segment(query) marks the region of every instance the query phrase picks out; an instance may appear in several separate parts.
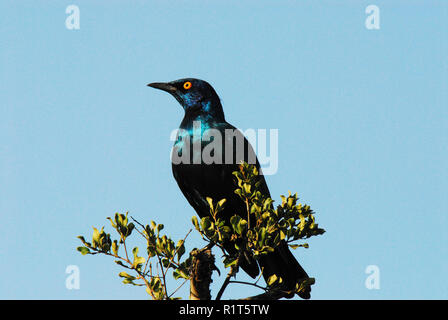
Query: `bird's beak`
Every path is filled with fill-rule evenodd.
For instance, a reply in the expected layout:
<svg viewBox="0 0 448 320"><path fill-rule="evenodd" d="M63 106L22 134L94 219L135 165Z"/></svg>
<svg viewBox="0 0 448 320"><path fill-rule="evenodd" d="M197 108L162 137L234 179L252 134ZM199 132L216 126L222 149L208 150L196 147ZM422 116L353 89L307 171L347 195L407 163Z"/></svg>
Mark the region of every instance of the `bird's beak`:
<svg viewBox="0 0 448 320"><path fill-rule="evenodd" d="M147 85L147 86L162 90L172 94L173 92L174 94L177 90L176 87L175 87L168 83L164 83L154 82L156 83L151 83Z"/></svg>

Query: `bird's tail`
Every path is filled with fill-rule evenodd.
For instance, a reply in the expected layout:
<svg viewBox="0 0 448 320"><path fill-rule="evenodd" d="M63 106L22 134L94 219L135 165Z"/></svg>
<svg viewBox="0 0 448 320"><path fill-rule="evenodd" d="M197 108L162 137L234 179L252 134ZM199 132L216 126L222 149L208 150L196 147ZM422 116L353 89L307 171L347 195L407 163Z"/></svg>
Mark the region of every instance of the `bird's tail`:
<svg viewBox="0 0 448 320"><path fill-rule="evenodd" d="M263 277L267 283L269 277L275 274L278 277L282 278L281 289L285 291L290 291L294 292L286 296L288 298L293 298L295 289L297 283L309 278L308 275L295 258L285 242L276 248L275 248L274 252L270 253L265 256L263 256L258 260L263 273ZM309 285L297 294L304 299L310 299L311 286Z"/></svg>

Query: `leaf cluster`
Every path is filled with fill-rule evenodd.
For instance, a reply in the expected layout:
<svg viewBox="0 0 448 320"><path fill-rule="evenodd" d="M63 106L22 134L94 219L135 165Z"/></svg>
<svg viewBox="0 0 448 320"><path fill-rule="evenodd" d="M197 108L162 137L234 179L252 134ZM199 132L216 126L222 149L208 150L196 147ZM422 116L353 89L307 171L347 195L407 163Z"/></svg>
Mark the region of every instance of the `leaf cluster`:
<svg viewBox="0 0 448 320"><path fill-rule="evenodd" d="M239 171L234 172L236 187L235 192L246 205L246 212L240 212L232 216L228 222L219 214L224 210L226 201L222 199L215 204L212 198L207 198L210 209L210 217L203 217L200 221L194 216L192 220L196 230L201 233L202 237L224 249L224 242L228 246L229 241L234 247L233 254L227 251L224 255L224 263L225 267L237 266L243 255L250 255L257 259L273 251L285 241L293 250L299 247L307 248L310 246L304 240L314 236L323 234L325 230L319 227L315 220L314 214L309 205L298 203L298 196L289 192L287 196L281 196L282 202L275 207L272 199L260 190L262 181L256 167L243 162L239 167ZM274 275L268 282L268 286L281 283L281 279ZM297 290L302 290L303 284L297 284Z"/></svg>
<svg viewBox="0 0 448 320"><path fill-rule="evenodd" d="M115 213L114 219L107 217L119 238L112 240L111 235L105 232L103 226L100 230L93 228L92 242L87 242L83 236L78 237L84 245L77 248L80 253L84 255L104 254L116 258L115 263L134 272L133 276L127 272L123 271L118 274L120 278L123 278L123 283L139 286L146 286L147 293L151 295L153 299L175 299L167 291L166 275L170 268L173 273L173 277L176 279L182 278L188 280L190 276L189 272L191 261L191 257L181 260L185 252L185 238L175 243L172 239L160 233L164 228L163 224L157 224L153 221L148 225L144 226L134 220L138 224L140 228L136 227L134 223L128 221L128 214ZM145 240L146 244L146 257L139 255L139 247L134 247L130 253L126 246L126 240L132 234L135 229ZM123 251L124 255L119 254Z"/></svg>
<svg viewBox="0 0 448 320"><path fill-rule="evenodd" d="M244 283L237 281L231 281L230 278L236 275L241 259L251 257L257 259L273 251L277 247L285 244L294 249L301 247L308 248L309 244L303 240L322 234L326 231L319 227L315 220L315 214L309 205L299 203L297 194L288 192L288 196L281 196L281 203L274 207L274 200L262 191L262 181L256 167L243 162L234 174L235 184L235 193L246 207L242 212L236 212L230 217L222 215L226 205L226 199L206 199L209 206L210 215L199 220L195 215L192 219L193 226L207 243L206 249L216 245L222 249L224 266L230 270L217 296L218 300L229 283ZM185 241L189 233L183 239L176 242L162 232L164 226L153 221L144 226L132 218L133 222L129 222L127 214L116 213L113 219L107 218L119 237L112 239L110 234L105 232L103 227L99 230L93 227L92 242L87 242L83 236L78 237L83 245L76 249L83 255L103 254L115 257L115 263L128 270L119 273L119 277L123 279L123 283L146 287L146 291L154 299L174 299L173 294L188 280L192 278L192 253L185 258ZM146 242L146 251L144 256L139 254L139 247L134 247L129 253L126 246L128 237L132 235L136 231ZM243 282L265 290L267 295L280 287L282 279L275 274L267 280L267 287L261 287L256 283ZM166 277L170 270L174 278L183 280L182 284L172 292L168 293ZM297 282L295 292L299 292L308 286L314 284L314 277ZM228 250L229 246L235 250Z"/></svg>

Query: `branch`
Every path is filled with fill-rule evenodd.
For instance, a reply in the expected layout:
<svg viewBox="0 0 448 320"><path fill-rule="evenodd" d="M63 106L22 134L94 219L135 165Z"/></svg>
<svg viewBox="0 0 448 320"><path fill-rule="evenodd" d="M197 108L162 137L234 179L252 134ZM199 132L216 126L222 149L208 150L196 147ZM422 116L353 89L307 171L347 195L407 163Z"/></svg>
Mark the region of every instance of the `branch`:
<svg viewBox="0 0 448 320"><path fill-rule="evenodd" d="M216 300L220 300L223 293L230 282L230 278L235 275L238 269L237 265L239 264L237 262L236 266L234 265L231 266L230 269L229 273L228 273L224 282L217 295Z"/></svg>
<svg viewBox="0 0 448 320"><path fill-rule="evenodd" d="M257 288L261 289L265 291L268 291L268 289L264 287L260 286L255 283L241 281L237 281L235 280L233 281L229 281L229 283L232 283L241 284L253 286Z"/></svg>
<svg viewBox="0 0 448 320"><path fill-rule="evenodd" d="M210 285L212 281L212 272L215 267L214 263L215 259L211 251L210 245L200 250L193 250L191 253L193 261L192 262L190 281L190 300L211 300Z"/></svg>
<svg viewBox="0 0 448 320"><path fill-rule="evenodd" d="M286 296L287 295L284 291L276 290L270 290L266 292L261 294L249 297L240 300L278 300Z"/></svg>

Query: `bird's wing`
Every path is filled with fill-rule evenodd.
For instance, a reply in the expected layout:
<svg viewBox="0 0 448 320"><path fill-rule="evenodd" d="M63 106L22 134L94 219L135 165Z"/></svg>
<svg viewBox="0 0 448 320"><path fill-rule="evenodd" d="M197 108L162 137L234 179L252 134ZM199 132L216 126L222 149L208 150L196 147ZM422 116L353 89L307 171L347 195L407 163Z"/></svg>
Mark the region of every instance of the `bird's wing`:
<svg viewBox="0 0 448 320"><path fill-rule="evenodd" d="M249 142L239 130L226 122L217 126L222 136L221 146L220 150L214 150L215 153L223 153L218 156L222 163L202 164L172 164L173 174L182 192L196 212L202 217L209 214L208 203L205 198L211 197L215 202L225 198L227 201L225 206L232 210L225 213L229 217L246 211L245 205L241 200L234 192L237 187L236 180L232 173L239 170L239 164L243 161L254 164L260 171L260 165L253 149ZM260 182L259 191L268 196L270 195L264 176L260 175ZM227 163L226 155L230 149L233 153L231 155L231 163ZM202 151L207 143L203 143L201 151ZM244 146L239 149L238 144ZM233 135L229 134L233 131Z"/></svg>

